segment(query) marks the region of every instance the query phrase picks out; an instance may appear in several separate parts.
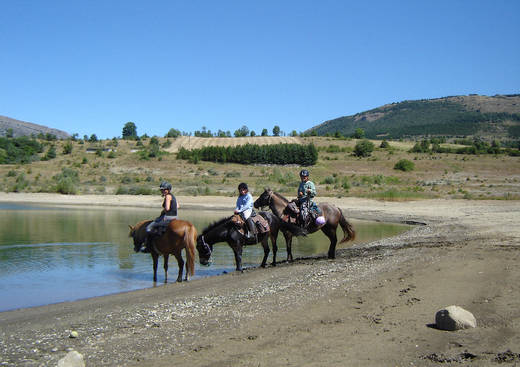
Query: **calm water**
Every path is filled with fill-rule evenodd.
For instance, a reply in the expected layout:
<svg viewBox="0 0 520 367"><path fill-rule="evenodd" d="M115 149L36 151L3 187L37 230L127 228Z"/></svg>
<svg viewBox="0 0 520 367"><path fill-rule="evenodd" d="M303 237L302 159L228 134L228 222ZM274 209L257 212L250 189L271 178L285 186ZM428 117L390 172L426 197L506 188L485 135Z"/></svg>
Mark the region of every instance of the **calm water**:
<svg viewBox="0 0 520 367"><path fill-rule="evenodd" d="M149 254L134 253L132 240L128 237L129 225L144 219L154 219L159 210L119 208L60 208L48 206L0 203L0 311L43 305L145 288L154 286L152 279L152 260ZM402 232L410 227L404 225L358 221L352 221L357 233L357 243L392 236ZM204 277L234 271L234 260L232 251L226 243L215 245L213 256L213 266L200 268L197 257L195 277ZM293 256L298 257L327 252L329 243L327 238L319 232L306 237L293 239ZM194 223L199 232L210 223L231 213L223 211L181 210L181 217ZM246 267L258 266L264 254L260 245L245 247L242 264ZM177 262L173 256L170 260L169 282L175 282L177 275ZM281 234L278 239L278 260L286 260L285 242ZM161 285L164 280L161 257L159 264L157 285ZM342 231L338 229L338 237L342 236Z"/></svg>

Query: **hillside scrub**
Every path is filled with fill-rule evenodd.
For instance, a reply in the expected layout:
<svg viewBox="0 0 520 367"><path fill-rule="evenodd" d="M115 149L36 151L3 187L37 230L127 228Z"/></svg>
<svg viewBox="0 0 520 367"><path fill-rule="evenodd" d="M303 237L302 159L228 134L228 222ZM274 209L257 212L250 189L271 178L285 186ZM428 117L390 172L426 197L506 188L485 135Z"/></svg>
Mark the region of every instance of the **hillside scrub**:
<svg viewBox="0 0 520 367"><path fill-rule="evenodd" d="M55 192L85 194L110 194L159 195L158 186L162 180L171 181L176 195L214 195L234 197L238 183L247 182L255 198L267 186L291 199L294 195L299 182L298 173L304 166L309 169L318 192L317 201L334 201L335 197L349 196L360 197L371 195L387 201L399 196L401 201L418 197L461 198L514 200L520 197L520 158L506 155L439 153L415 153L409 152L416 142L389 140L392 149L379 148L381 141L370 141L376 146L368 159L361 159L353 155L356 140L319 137L299 138L302 146L313 145L318 153L316 163L310 167L297 164L260 164L224 163L200 160L195 164L187 160L177 159L176 154L165 152L161 147L159 156L140 160L140 150L147 150L153 140L141 139L139 148L136 140L103 140L91 143L83 140L71 141L72 149L69 154L64 154L64 147L69 141L58 140L51 142L36 140L44 150L36 155L31 163L0 164L0 192ZM416 169L406 172L394 169L395 163L403 158L414 163ZM41 160L51 145L55 146L56 157L47 161ZM168 138L157 138L152 145L162 147ZM206 138L202 143L218 143L219 138ZM464 147L442 143L453 150ZM173 145L177 144L177 139L169 138Z"/></svg>

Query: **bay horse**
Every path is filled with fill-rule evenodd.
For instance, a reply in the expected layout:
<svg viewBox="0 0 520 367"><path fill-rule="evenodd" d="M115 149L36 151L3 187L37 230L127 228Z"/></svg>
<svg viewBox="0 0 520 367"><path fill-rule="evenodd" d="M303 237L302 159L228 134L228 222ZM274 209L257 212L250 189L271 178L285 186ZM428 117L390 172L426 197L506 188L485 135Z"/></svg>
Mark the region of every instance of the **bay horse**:
<svg viewBox="0 0 520 367"><path fill-rule="evenodd" d="M230 246L234 253L236 271L242 271L242 252L243 246L261 243L264 251L264 256L260 266L265 267L270 250L268 244L268 239L271 239L273 251L273 260L272 265L276 267L276 260L277 246L276 242L279 231L281 229L295 235L306 235L305 230L295 225L284 222L272 213L268 212L260 212L256 215L260 215L269 223L269 231L264 233L260 233L255 237L248 239L240 233L233 220L233 216L223 218L205 228L197 238L197 248L199 255L199 260L201 265L209 265L212 252L213 252L213 244L221 242L226 242Z"/></svg>
<svg viewBox="0 0 520 367"><path fill-rule="evenodd" d="M153 239L150 251L153 261L153 281L157 282L157 275L158 259L161 254L164 259L165 284L167 283L168 261L170 254L173 254L177 260L179 269L178 272L177 282L182 282L184 263L181 252L184 248L186 251L186 272L185 281L189 281L189 276L193 276L195 267L195 246L197 234L195 226L191 223L185 220L175 219L170 222L167 227L166 232L162 235ZM132 237L134 242L134 252L140 252L147 237L146 226L153 221L147 220L138 223L134 226L129 225L130 229L129 237Z"/></svg>
<svg viewBox="0 0 520 367"><path fill-rule="evenodd" d="M336 231L339 224L343 230L344 236L340 243L346 242L350 240L354 240L356 234L354 228L346 219L340 209L333 205L326 203L317 204L326 220L325 225L318 227L314 226L308 229L309 234L315 232L319 229L329 238L330 242L328 253L328 259L335 259L337 239ZM268 206L271 210L278 218L282 218L283 213L290 201L280 194L266 187L263 192L254 203L254 208L259 208ZM292 241L293 233L282 230L286 242L287 250L287 261L293 261L292 250Z"/></svg>

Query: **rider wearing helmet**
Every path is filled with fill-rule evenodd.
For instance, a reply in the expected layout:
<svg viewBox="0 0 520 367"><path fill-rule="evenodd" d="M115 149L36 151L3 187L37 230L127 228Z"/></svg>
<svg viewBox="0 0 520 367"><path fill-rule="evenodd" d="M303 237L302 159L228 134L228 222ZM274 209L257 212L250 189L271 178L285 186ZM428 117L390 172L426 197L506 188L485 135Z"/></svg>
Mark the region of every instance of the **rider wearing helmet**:
<svg viewBox="0 0 520 367"><path fill-rule="evenodd" d="M161 211L161 215L148 225L146 229L147 234L148 234L146 242L146 249L142 252L149 252L150 247L152 238L154 234L154 229L160 226L166 226L171 221L177 218L177 212L179 205L176 199L171 192L173 186L168 182L164 181L160 184L159 188L164 199L162 204L163 210Z"/></svg>
<svg viewBox="0 0 520 367"><path fill-rule="evenodd" d="M299 203L310 200L316 196L316 190L315 186L313 182L309 180L309 170L303 169L300 173L300 177L301 181L298 190L298 198Z"/></svg>
<svg viewBox="0 0 520 367"><path fill-rule="evenodd" d="M248 228L248 232L246 235L247 238L253 238L256 234L256 229L251 216L253 212L253 199L251 194L249 193L247 183L240 183L238 186L239 195L237 199L236 207L233 214L239 214L246 223Z"/></svg>
<svg viewBox="0 0 520 367"><path fill-rule="evenodd" d="M316 195L316 190L315 186L313 182L309 180L309 172L306 168L300 171L300 177L301 181L298 188L298 206L300 207L302 219L304 226L308 225L307 224L309 211L311 208L319 214L319 210L317 206L312 200Z"/></svg>

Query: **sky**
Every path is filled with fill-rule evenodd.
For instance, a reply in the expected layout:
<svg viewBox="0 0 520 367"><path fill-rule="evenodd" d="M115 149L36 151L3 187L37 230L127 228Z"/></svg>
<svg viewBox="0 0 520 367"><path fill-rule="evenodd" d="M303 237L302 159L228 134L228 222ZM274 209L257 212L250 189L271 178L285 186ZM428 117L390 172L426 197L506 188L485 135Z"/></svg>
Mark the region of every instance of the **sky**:
<svg viewBox="0 0 520 367"><path fill-rule="evenodd" d="M298 0L218 0L161 0L147 1L125 0L15 0L0 0L0 115L47 126L81 136L95 134L100 138L121 137L123 125L130 121L135 123L138 135L163 136L172 128L185 132L205 129L233 132L245 125L259 135L264 128L271 134L274 126L279 126L283 133L302 132L328 120L361 112L393 102L472 94L491 95L520 93L520 1L514 0L402 0L398 1Z"/></svg>

